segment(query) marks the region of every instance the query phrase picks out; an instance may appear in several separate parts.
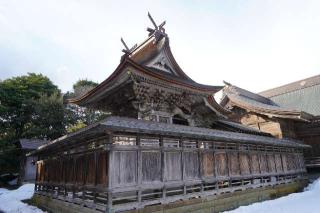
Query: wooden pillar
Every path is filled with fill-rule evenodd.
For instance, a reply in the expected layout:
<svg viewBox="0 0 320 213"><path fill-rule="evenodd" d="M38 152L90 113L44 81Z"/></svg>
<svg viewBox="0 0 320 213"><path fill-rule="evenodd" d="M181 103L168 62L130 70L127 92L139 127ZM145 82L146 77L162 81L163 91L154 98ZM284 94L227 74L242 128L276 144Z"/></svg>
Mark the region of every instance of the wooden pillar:
<svg viewBox="0 0 320 213"><path fill-rule="evenodd" d="M219 170L217 170L216 151L216 144L217 143L213 142L213 148L212 146L213 152L213 153L214 169L213 167L214 171L214 175L215 179L216 183L215 181L215 187L217 191L219 189L219 185L217 180L217 176L218 172L217 171Z"/></svg>
<svg viewBox="0 0 320 213"><path fill-rule="evenodd" d="M252 156L251 147L252 146L248 145L248 152L246 153L248 157L249 161L249 169L251 177L252 177L253 176L252 161ZM253 179L251 178L251 184L253 184Z"/></svg>
<svg viewBox="0 0 320 213"><path fill-rule="evenodd" d="M183 183L183 190L185 196L187 192L186 188L185 179L185 171L184 173L185 169L184 154L184 143L181 137L179 140L180 147L181 145L180 150L181 166L181 171Z"/></svg>
<svg viewBox="0 0 320 213"><path fill-rule="evenodd" d="M82 193L82 205L84 205L84 202L86 198L86 181L88 174L88 167L90 166L88 161L89 157L87 154L82 155L84 156L84 168L86 169L84 169L82 187L81 185Z"/></svg>
<svg viewBox="0 0 320 213"><path fill-rule="evenodd" d="M161 157L161 181L164 185L166 181L165 176L165 160L164 145L163 138L161 135L159 138L160 145ZM162 199L165 200L166 198L166 187L164 186L162 190Z"/></svg>
<svg viewBox="0 0 320 213"><path fill-rule="evenodd" d="M228 188L230 186L230 182L231 176L230 177L231 171L230 173L230 168L229 163L230 165L229 156L228 146L226 142L225 149L226 163L228 174L228 181L229 179L228 184Z"/></svg>
<svg viewBox="0 0 320 213"><path fill-rule="evenodd" d="M111 190L113 186L112 185L112 177L111 173L113 172L113 145L112 147L113 139L113 134L110 130L110 132L107 132L108 136L108 142L110 145L110 147L108 157L108 188L107 201L107 205L106 212L112 212L112 192Z"/></svg>
<svg viewBox="0 0 320 213"><path fill-rule="evenodd" d="M141 193L142 176L142 155L141 146L140 135L138 134L136 138L136 144L138 148L137 155L137 177L139 189L138 190L138 203L140 204L142 199L141 197L142 191Z"/></svg>
<svg viewBox="0 0 320 213"><path fill-rule="evenodd" d="M203 172L204 174L203 169L203 159L202 161L203 149L202 151L200 147L200 143L201 142L197 141L197 151L198 155L199 167L198 169L200 178L201 180L201 194L204 190L204 186L202 185L204 185Z"/></svg>
<svg viewBox="0 0 320 213"><path fill-rule="evenodd" d="M240 151L240 146L241 145L237 144L237 158L238 162L239 174L242 175L241 166Z"/></svg>
<svg viewBox="0 0 320 213"><path fill-rule="evenodd" d="M93 199L94 205L96 205L97 190L98 174L98 158L100 153L98 152L100 151L94 150L94 156L95 176L94 184Z"/></svg>
<svg viewBox="0 0 320 213"><path fill-rule="evenodd" d="M75 171L76 169L76 160L75 155L73 155L72 162L73 166L72 168L72 172L71 179L73 180L72 191L72 197L74 200L75 196L75 192L77 185L76 180L77 182L76 177Z"/></svg>
<svg viewBox="0 0 320 213"><path fill-rule="evenodd" d="M36 173L35 182L34 191L38 191L38 184L39 180L38 182L39 176L41 174L38 173L39 169L38 166L40 165L38 163L40 159L40 157L38 154L37 158L37 162L35 162L36 168Z"/></svg>
<svg viewBox="0 0 320 213"><path fill-rule="evenodd" d="M67 172L68 168L65 168L68 166L70 158L70 150L67 151L67 155L66 159L69 161L64 165L63 169L65 169L64 173L63 171L64 175L64 185L65 191L64 193L66 198L67 196L67 175L68 177Z"/></svg>
<svg viewBox="0 0 320 213"><path fill-rule="evenodd" d="M257 150L258 155L257 153L258 157L259 170L260 176L260 183L261 185L261 181L262 177L261 179L262 175L261 177L262 172L261 167L261 151L259 150ZM258 149L258 145L257 148Z"/></svg>

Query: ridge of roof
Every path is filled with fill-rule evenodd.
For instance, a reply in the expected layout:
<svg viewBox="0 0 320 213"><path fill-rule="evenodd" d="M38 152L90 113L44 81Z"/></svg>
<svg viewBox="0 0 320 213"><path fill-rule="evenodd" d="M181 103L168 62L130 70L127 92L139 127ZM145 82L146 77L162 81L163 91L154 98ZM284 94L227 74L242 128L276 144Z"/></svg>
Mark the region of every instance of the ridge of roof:
<svg viewBox="0 0 320 213"><path fill-rule="evenodd" d="M110 76L101 83L91 90L79 97L66 100L70 103L80 104L80 103L96 93L100 91L104 88L117 77L125 66L129 65L133 66L143 73L167 82L172 83L192 89L193 89L208 93L214 93L222 89L222 86L213 86L201 84L197 83L184 73L174 58L170 48L168 35L164 32L162 27L162 31L157 29L150 33L147 39L142 42L142 43L124 51L125 53L121 58L121 62ZM170 64L170 66L174 66L174 70L176 73L176 75L172 73L167 73L164 71L158 69L152 65L147 64L157 59L158 56L165 57L164 60ZM146 51L142 54L141 51Z"/></svg>
<svg viewBox="0 0 320 213"><path fill-rule="evenodd" d="M268 116L287 118L308 121L314 116L305 112L287 108L280 106L274 102L270 99L241 88L237 87L233 85L228 85L224 87L223 91L225 95L224 99L228 98L233 104L245 109L258 113L264 114ZM226 99L222 101L226 104Z"/></svg>
<svg viewBox="0 0 320 213"><path fill-rule="evenodd" d="M245 89L238 87L234 85L227 85L229 86L225 86L227 93L228 91L234 94L240 95L265 104L271 105L278 106L277 104L270 99L260 95L256 93L254 93Z"/></svg>
<svg viewBox="0 0 320 213"><path fill-rule="evenodd" d="M258 93L262 96L270 98L276 96L292 92L299 90L317 85L319 85L320 83L320 75L315 75L317 76L314 76L300 80L290 83L277 87L260 92Z"/></svg>

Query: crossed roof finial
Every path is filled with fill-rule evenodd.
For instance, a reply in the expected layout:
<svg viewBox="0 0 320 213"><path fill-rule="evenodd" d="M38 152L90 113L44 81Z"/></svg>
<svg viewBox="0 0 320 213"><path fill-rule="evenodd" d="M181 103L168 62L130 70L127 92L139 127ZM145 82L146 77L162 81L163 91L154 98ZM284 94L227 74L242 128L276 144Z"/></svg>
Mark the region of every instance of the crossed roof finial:
<svg viewBox="0 0 320 213"><path fill-rule="evenodd" d="M154 27L153 29L148 27L147 30L149 32L149 36L150 36L155 33L156 41L159 41L162 37L166 36L166 35L165 31L164 26L166 23L166 21L164 21L159 25L158 26L149 12L148 11L148 16ZM126 54L130 54L130 53L133 49L137 47L137 44L136 44L131 48L129 48L123 38L121 36L121 42L125 48L125 49L121 50Z"/></svg>
<svg viewBox="0 0 320 213"><path fill-rule="evenodd" d="M148 27L147 30L149 32L149 36L155 32L162 32L160 33L165 34L165 31L164 26L166 23L166 21L164 21L159 25L158 26L149 12L148 11L148 16L154 27L154 29Z"/></svg>
<svg viewBox="0 0 320 213"><path fill-rule="evenodd" d="M121 42L124 46L126 48L121 51L124 52L126 54L130 54L130 53L133 49L137 47L137 44L136 44L131 48L129 48L121 36Z"/></svg>

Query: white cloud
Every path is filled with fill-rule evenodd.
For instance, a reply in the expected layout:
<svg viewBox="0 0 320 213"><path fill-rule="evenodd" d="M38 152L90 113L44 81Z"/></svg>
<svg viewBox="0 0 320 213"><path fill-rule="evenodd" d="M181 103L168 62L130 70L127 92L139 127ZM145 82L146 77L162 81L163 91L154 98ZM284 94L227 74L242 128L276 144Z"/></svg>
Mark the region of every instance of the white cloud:
<svg viewBox="0 0 320 213"><path fill-rule="evenodd" d="M79 79L86 78L101 82L115 69L120 59L122 46L119 40L122 35L129 45L143 41L147 34L145 28L151 25L146 15L148 9L158 22L165 19L167 23L166 28L171 40L171 47L178 62L185 71L198 82L214 85L221 85L223 79L256 92L319 73L320 40L320 16L318 12L320 8L320 1L295 1L283 0L257 1L251 0L234 2L230 0L220 1L138 1L131 2L119 1L60 0L52 1L33 0L25 1L12 0L0 2L0 78L5 78L29 72L41 72L50 77L64 91L71 89L73 83ZM61 67L65 69L64 74L59 74Z"/></svg>

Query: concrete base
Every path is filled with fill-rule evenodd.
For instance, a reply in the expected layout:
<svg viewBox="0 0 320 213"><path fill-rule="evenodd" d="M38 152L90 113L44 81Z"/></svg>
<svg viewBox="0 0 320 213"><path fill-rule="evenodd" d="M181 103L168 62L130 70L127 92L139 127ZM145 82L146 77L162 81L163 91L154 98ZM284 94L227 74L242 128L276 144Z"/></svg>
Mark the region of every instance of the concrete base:
<svg viewBox="0 0 320 213"><path fill-rule="evenodd" d="M132 210L126 212L129 213L147 213L151 212L158 213L169 213L190 212L209 213L218 212L235 209L240 206L248 205L255 202L273 199L295 192L302 190L307 184L307 180L302 180L291 183L252 189L248 189L244 191L239 191L231 193L227 193L218 195L179 201L168 204L149 206L142 209ZM51 212L71 213L82 212L89 213L98 212L98 211L79 205L43 196L38 195L34 195L33 199L33 203ZM108 212L114 212L113 210Z"/></svg>

